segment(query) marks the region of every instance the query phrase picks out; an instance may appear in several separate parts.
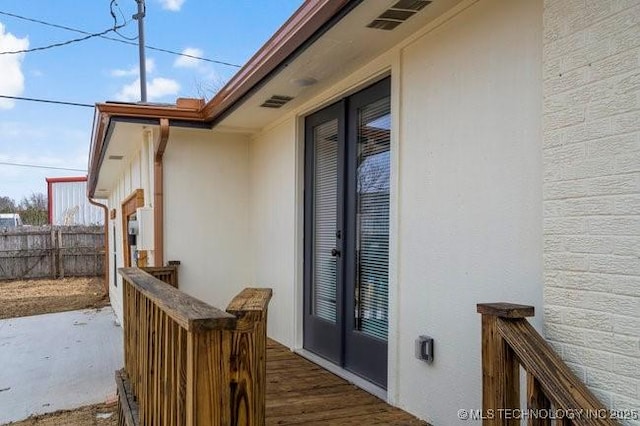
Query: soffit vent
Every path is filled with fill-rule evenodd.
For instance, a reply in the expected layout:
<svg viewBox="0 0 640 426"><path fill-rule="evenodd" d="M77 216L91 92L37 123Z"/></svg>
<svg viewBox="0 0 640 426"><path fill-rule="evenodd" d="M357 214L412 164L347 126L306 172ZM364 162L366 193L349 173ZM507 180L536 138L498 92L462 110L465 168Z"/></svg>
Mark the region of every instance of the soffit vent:
<svg viewBox="0 0 640 426"><path fill-rule="evenodd" d="M261 104L261 107L272 108L279 108L281 107L293 99L293 97L286 96L280 95L274 95L269 98L270 99L265 100L263 104Z"/></svg>
<svg viewBox="0 0 640 426"><path fill-rule="evenodd" d="M378 17L366 26L370 28L386 30L392 30L421 10L433 1L428 0L400 0L391 7L378 16Z"/></svg>
<svg viewBox="0 0 640 426"><path fill-rule="evenodd" d="M111 155L107 158L110 160L121 160L125 157L122 155Z"/></svg>

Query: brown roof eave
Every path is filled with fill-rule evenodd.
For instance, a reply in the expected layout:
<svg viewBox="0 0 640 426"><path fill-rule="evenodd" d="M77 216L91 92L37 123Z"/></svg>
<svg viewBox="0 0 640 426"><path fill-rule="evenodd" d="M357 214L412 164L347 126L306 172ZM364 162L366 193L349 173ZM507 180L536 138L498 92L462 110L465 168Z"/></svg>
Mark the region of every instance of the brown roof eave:
<svg viewBox="0 0 640 426"><path fill-rule="evenodd" d="M96 104L97 112L111 116L143 118L151 118L158 119L163 118L179 120L196 121L204 121L201 109L195 108L182 108L173 106L157 105L125 104L115 103L101 103Z"/></svg>
<svg viewBox="0 0 640 426"><path fill-rule="evenodd" d="M111 103L100 103L96 105L96 114L94 123L93 136L91 143L88 177L88 185L87 190L90 198L94 198L100 168L102 164L105 150L108 144L106 140L109 126L113 118L132 119L142 119L159 120L163 118L169 119L170 121L189 122L200 124L205 122L201 113L202 109L190 108L180 108L171 106L146 105Z"/></svg>

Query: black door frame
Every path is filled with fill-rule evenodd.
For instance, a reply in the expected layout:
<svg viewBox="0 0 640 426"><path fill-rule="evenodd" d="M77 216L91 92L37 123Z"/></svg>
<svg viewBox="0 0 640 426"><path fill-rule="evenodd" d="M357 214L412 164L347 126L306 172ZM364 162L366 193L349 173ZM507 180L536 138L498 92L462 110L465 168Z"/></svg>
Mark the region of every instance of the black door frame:
<svg viewBox="0 0 640 426"><path fill-rule="evenodd" d="M352 301L356 291L357 261L356 239L357 185L358 128L356 124L360 108L386 97L390 97L390 78L388 77L348 97L347 122L347 145L346 196L345 217L347 222L345 226L345 239L350 243L345 246L344 262L345 268L345 300ZM356 330L354 311L354 306L345 307L344 344L344 364L347 369L365 377L374 383L386 389L387 383L388 349L388 342L365 334ZM346 298L351 295L351 299Z"/></svg>
<svg viewBox="0 0 640 426"><path fill-rule="evenodd" d="M338 151L337 168L338 182L344 174L344 159L346 155L345 130L345 120L340 118L345 114L346 101L342 100L310 116L305 119L305 180L304 205L304 347L338 364L342 364L343 330L343 297L336 297L336 320L334 324L313 315L313 295L311 284L313 275L314 213L314 192L306 188L313 188L314 178L315 151L312 145L313 131L316 126L336 119L338 124L337 147ZM343 185L337 184L336 250L344 252L342 233L344 214L340 214L344 208L344 196ZM343 263L336 260L336 290L337 296L343 294Z"/></svg>
<svg viewBox="0 0 640 426"><path fill-rule="evenodd" d="M390 76L358 92L306 117L305 122L304 225L304 332L303 336L304 348L313 352L383 388L387 387L388 342L366 335L356 330L354 311L354 302L356 275L356 211L357 139L358 135L357 120L359 108L390 95ZM314 233L314 180L315 150L312 142L314 127L337 118L338 126L338 165L336 248L341 256L336 262L336 324L331 323L313 315L313 294L312 290Z"/></svg>

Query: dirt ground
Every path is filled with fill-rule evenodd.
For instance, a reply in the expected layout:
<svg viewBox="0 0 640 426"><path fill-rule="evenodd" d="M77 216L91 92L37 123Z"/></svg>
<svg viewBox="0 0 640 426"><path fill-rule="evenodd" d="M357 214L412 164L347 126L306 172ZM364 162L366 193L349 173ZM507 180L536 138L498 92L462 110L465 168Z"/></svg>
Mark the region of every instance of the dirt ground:
<svg viewBox="0 0 640 426"><path fill-rule="evenodd" d="M108 299L103 290L103 277L76 277L53 280L45 279L18 281L0 281L0 319L19 317L90 308L98 308L108 305Z"/></svg>
<svg viewBox="0 0 640 426"><path fill-rule="evenodd" d="M43 426L113 426L117 425L117 421L116 404L111 404L107 405L103 404L99 404L70 411L60 411L44 415L34 416L22 421L7 424L13 426L30 426L34 425Z"/></svg>

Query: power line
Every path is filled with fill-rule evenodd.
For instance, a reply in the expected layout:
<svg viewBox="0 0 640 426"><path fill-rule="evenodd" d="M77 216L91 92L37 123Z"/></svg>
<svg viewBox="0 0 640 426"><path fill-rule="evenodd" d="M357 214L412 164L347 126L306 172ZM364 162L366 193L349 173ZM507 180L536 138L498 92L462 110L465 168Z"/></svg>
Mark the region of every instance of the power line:
<svg viewBox="0 0 640 426"><path fill-rule="evenodd" d="M107 30L97 33L90 34L84 37L68 40L67 41L34 48L18 50L14 51L8 51L0 52L0 55L27 53L46 50L58 47L60 47L87 40L91 38L98 37L105 34L116 31L115 27Z"/></svg>
<svg viewBox="0 0 640 426"><path fill-rule="evenodd" d="M138 39L138 37L137 36L133 37L129 37L122 34L118 31L116 29L115 33L123 39L133 41ZM123 21L127 22L125 16L116 0L112 0L112 4L115 4L123 20ZM113 11L113 8L111 8L111 12L115 20L115 15Z"/></svg>
<svg viewBox="0 0 640 426"><path fill-rule="evenodd" d="M103 36L111 32L117 32L118 29L122 28L128 24L127 20L122 24L118 26L118 21L116 16L113 10L113 6L116 0L112 0L110 4L110 13L114 21L113 27L103 31L96 33L90 33L86 36L61 42L39 47L27 49L23 49L14 51L8 51L0 52L0 55L15 54L28 53L37 51L41 51L64 46L83 41L96 37Z"/></svg>
<svg viewBox="0 0 640 426"><path fill-rule="evenodd" d="M83 107L94 108L94 105L90 104L62 101L45 99L35 98L21 97L5 95L0 95L0 98L35 102L55 104Z"/></svg>
<svg viewBox="0 0 640 426"><path fill-rule="evenodd" d="M19 163L5 162L0 162L0 165L15 166L20 167L33 168L44 169L59 170L68 171L87 172L87 170L83 169L68 168L60 167L49 166L30 164Z"/></svg>
<svg viewBox="0 0 640 426"><path fill-rule="evenodd" d="M203 61L238 68L242 67L240 65L218 60L216 60L171 50L148 45L144 45L147 49L184 57L186 57ZM3 15L55 28L87 35L90 35L91 33L75 28L71 27L22 16L7 12L0 11L0 15ZM96 37L120 43L134 46L138 46L138 44L134 42L120 39L103 35L99 35Z"/></svg>

